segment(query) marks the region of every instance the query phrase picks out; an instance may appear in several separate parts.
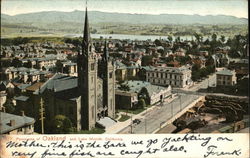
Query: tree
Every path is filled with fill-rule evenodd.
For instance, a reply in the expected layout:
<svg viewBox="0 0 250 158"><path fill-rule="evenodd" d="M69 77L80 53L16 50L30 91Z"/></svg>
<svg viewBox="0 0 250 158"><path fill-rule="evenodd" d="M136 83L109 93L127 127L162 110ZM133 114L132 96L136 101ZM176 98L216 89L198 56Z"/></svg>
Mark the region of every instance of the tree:
<svg viewBox="0 0 250 158"><path fill-rule="evenodd" d="M192 74L191 79L194 81L196 81L201 78L200 72L198 71L192 71L192 72L191 76Z"/></svg>
<svg viewBox="0 0 250 158"><path fill-rule="evenodd" d="M22 66L22 62L17 58L14 58L12 61L11 65L14 67L21 67Z"/></svg>
<svg viewBox="0 0 250 158"><path fill-rule="evenodd" d="M153 42L157 45L155 46L162 46L162 44L160 40L158 39L157 39Z"/></svg>
<svg viewBox="0 0 250 158"><path fill-rule="evenodd" d="M180 42L181 40L179 35L177 38L176 36L175 42Z"/></svg>
<svg viewBox="0 0 250 158"><path fill-rule="evenodd" d="M138 108L138 109L146 107L146 104L144 99L142 97L140 100L139 98L138 104L137 102L136 108Z"/></svg>
<svg viewBox="0 0 250 158"><path fill-rule="evenodd" d="M214 34L212 36L212 41L217 41L217 36L218 35Z"/></svg>
<svg viewBox="0 0 250 158"><path fill-rule="evenodd" d="M192 72L197 71L200 69L200 65L196 64L195 63L192 67Z"/></svg>
<svg viewBox="0 0 250 158"><path fill-rule="evenodd" d="M167 62L174 61L174 57L171 55L169 56L164 60Z"/></svg>
<svg viewBox="0 0 250 158"><path fill-rule="evenodd" d="M32 68L32 63L29 59L28 62L23 64L24 67L28 68Z"/></svg>
<svg viewBox="0 0 250 158"><path fill-rule="evenodd" d="M191 60L192 59L188 56L180 56L176 57L176 59L179 63L180 62L181 65L183 65L187 63L187 62Z"/></svg>
<svg viewBox="0 0 250 158"><path fill-rule="evenodd" d="M121 84L119 87L119 89L125 91L129 91L130 89L130 87L129 86L125 84Z"/></svg>
<svg viewBox="0 0 250 158"><path fill-rule="evenodd" d="M195 33L194 36L195 37L197 42L200 43L202 42L203 38L201 34Z"/></svg>
<svg viewBox="0 0 250 158"><path fill-rule="evenodd" d="M50 132L54 134L65 134L69 133L73 131L72 123L69 118L63 115L56 115L52 121L51 120Z"/></svg>
<svg viewBox="0 0 250 158"><path fill-rule="evenodd" d="M156 52L153 52L152 56L155 58L158 58L159 56L160 55Z"/></svg>
<svg viewBox="0 0 250 158"><path fill-rule="evenodd" d="M169 42L172 42L173 40L173 38L170 34L167 38Z"/></svg>
<svg viewBox="0 0 250 158"><path fill-rule="evenodd" d="M226 40L225 41L225 36L223 35L221 35L220 40L222 43L223 44L224 44Z"/></svg>
<svg viewBox="0 0 250 158"><path fill-rule="evenodd" d="M152 62L153 56L143 56L142 59L142 66L149 66Z"/></svg>
<svg viewBox="0 0 250 158"><path fill-rule="evenodd" d="M59 72L63 72L63 65L61 61L59 60L57 60L56 63L56 71Z"/></svg>
<svg viewBox="0 0 250 158"><path fill-rule="evenodd" d="M146 87L143 87L140 91L138 95L139 97L139 99L143 99L148 106L150 103L150 97L148 91Z"/></svg>
<svg viewBox="0 0 250 158"><path fill-rule="evenodd" d="M11 99L7 99L4 105L2 105L6 108L6 112L9 113L14 113L15 109L15 107Z"/></svg>

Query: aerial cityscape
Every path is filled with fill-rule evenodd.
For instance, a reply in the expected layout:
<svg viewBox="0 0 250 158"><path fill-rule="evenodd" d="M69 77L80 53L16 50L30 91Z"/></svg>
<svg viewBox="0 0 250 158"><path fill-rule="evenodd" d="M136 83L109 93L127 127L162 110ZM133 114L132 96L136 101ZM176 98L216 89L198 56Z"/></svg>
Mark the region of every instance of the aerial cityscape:
<svg viewBox="0 0 250 158"><path fill-rule="evenodd" d="M133 2L129 0L118 1L106 0L102 1L94 0L87 3L81 0L47 1L40 2L33 0L20 2L15 0L11 1L3 0L1 5L2 9L1 16L0 88L0 134L145 134L182 133L249 133L249 100L248 96L249 70L249 49L248 28L247 1L242 0L222 1L169 1L137 1ZM225 9L220 12L218 8L228 3Z"/></svg>

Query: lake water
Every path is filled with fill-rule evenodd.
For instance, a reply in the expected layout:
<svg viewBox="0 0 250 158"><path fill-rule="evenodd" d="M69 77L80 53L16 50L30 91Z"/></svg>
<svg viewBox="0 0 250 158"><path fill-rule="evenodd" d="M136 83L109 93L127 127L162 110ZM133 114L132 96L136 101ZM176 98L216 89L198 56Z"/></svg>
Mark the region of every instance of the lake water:
<svg viewBox="0 0 250 158"><path fill-rule="evenodd" d="M91 34L91 38L99 38L101 37L105 38L109 39L108 38L124 40L126 39L135 40L149 40L149 39L153 41L156 39L167 39L168 36L151 35L133 35L117 34ZM181 40L192 40L192 37L195 41L195 37L191 36L180 36ZM63 37L78 37L83 36L82 34L67 34ZM205 40L211 37L205 36L204 35L203 40ZM175 39L172 35L173 39L174 41Z"/></svg>

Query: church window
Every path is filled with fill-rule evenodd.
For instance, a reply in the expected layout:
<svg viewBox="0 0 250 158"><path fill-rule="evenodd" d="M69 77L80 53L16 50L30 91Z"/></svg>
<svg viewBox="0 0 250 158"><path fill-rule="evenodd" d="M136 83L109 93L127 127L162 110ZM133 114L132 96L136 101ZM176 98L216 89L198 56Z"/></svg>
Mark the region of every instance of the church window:
<svg viewBox="0 0 250 158"><path fill-rule="evenodd" d="M112 104L112 99L110 99L110 108L112 111L112 106L113 102Z"/></svg>
<svg viewBox="0 0 250 158"><path fill-rule="evenodd" d="M92 119L94 119L94 106L92 106Z"/></svg>
<svg viewBox="0 0 250 158"><path fill-rule="evenodd" d="M109 78L112 78L112 72L109 73Z"/></svg>
<svg viewBox="0 0 250 158"><path fill-rule="evenodd" d="M95 65L93 62L91 65L91 70L94 70L95 68L94 69Z"/></svg>

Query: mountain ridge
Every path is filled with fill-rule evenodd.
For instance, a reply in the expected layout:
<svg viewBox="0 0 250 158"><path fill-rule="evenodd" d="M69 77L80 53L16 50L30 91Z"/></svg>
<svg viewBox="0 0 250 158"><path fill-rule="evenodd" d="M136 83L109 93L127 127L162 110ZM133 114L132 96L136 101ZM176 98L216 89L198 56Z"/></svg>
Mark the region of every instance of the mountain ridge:
<svg viewBox="0 0 250 158"><path fill-rule="evenodd" d="M161 14L157 15L149 14L143 14L121 13L113 13L97 11L88 11L89 15L90 23L119 23L142 24L231 24L235 25L242 24L248 24L248 18L239 18L234 16L224 15L200 15L196 14L192 15L182 14ZM31 13L20 14L11 16L11 15L1 13L1 22L6 23L32 23L36 25L36 23L40 23L63 22L69 22L78 23L84 20L84 11L75 10L70 12L56 11L47 11Z"/></svg>

